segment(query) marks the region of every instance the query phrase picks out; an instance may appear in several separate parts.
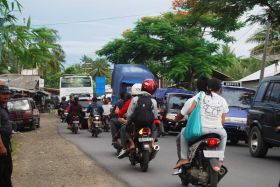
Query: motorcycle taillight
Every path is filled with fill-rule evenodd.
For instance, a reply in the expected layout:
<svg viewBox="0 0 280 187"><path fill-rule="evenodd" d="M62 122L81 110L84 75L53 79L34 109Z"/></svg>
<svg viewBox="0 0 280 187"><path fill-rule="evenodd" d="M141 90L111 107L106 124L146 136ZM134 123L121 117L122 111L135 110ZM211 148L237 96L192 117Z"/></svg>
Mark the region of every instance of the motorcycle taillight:
<svg viewBox="0 0 280 187"><path fill-rule="evenodd" d="M207 144L209 148L213 148L217 146L220 142L221 141L217 138L210 138L208 139L207 140Z"/></svg>
<svg viewBox="0 0 280 187"><path fill-rule="evenodd" d="M151 134L151 130L148 128L142 128L139 130L139 134L142 135L150 135Z"/></svg>

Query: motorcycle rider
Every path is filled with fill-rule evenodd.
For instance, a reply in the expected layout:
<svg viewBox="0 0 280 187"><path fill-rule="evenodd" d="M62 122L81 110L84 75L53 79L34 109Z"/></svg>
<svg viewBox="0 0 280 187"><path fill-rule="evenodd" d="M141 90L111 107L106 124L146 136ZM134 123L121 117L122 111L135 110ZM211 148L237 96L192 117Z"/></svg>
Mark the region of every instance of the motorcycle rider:
<svg viewBox="0 0 280 187"><path fill-rule="evenodd" d="M78 103L79 99L77 96L75 96L72 103L70 105L68 114L69 118L68 129L72 128L71 127L71 123L70 122L72 121L72 117L74 116L78 116L81 117L83 111L82 110L82 106ZM79 124L79 128L81 128L81 124Z"/></svg>
<svg viewBox="0 0 280 187"><path fill-rule="evenodd" d="M110 105L109 102L108 98L104 98L103 104L102 106L103 112L103 116L102 121L105 127L106 122L106 118L109 119L110 119L110 115L112 107L111 103Z"/></svg>
<svg viewBox="0 0 280 187"><path fill-rule="evenodd" d="M59 105L58 115L61 116L66 108L67 108L68 104L67 100L66 102L66 97L64 96L60 99L62 100Z"/></svg>
<svg viewBox="0 0 280 187"><path fill-rule="evenodd" d="M129 150L135 149L135 145L130 135L135 130L132 130L135 128L138 133L137 129L143 126L143 125L147 126L146 125L150 126L150 127L152 131L152 135L153 139L152 146L154 145L154 141L156 137L157 133L156 130L153 125L153 120L151 120L150 124L140 124L134 119L137 117L134 112L136 111L134 110L138 107L137 104L138 100L143 96L144 97L150 97L152 103L152 107L151 109L153 114L153 119L157 119L158 111L157 104L156 100L151 97L157 89L157 85L155 81L151 79L147 79L143 81L141 88L141 92L135 97L131 100L127 113L127 119L126 132L128 137L129 145L129 149L123 149L118 156L118 158L122 158L128 151ZM133 129L133 124L134 124L134 128Z"/></svg>
<svg viewBox="0 0 280 187"><path fill-rule="evenodd" d="M189 99L185 102L185 103L183 107L179 113L177 115L174 120L176 123L184 118L184 116L187 116L187 113L189 109L190 109L192 104L194 100L194 97L193 97ZM209 79L206 77L201 77L199 78L198 78L196 83L197 91L199 92L201 91L206 92L207 90L207 83ZM181 132L177 135L176 140L177 152L178 158L178 162L181 158L181 141L180 143L181 136ZM181 173L181 169L179 167L179 170L173 173L175 175Z"/></svg>
<svg viewBox="0 0 280 187"><path fill-rule="evenodd" d="M227 103L225 99L219 95L221 88L221 81L214 78L209 80L207 86L208 88L205 94L201 100L201 110L200 108L202 127L202 135L211 133L215 133L220 135L221 139L218 149L224 153L226 145L227 138L227 134L223 126L225 119L226 113L229 111ZM175 169L179 168L184 165L190 163L188 156L188 143L186 139L181 135L180 142L181 140L181 159L179 160L174 168ZM198 100L199 94L197 94L194 99L190 108L187 113L188 115L193 111L196 106ZM218 172L223 164L224 154L219 159L219 165L212 168ZM183 127L181 134L185 131Z"/></svg>
<svg viewBox="0 0 280 187"><path fill-rule="evenodd" d="M110 124L112 139L112 143L116 142L116 138L119 131L121 127L121 122L118 121L118 113L119 111L122 107L124 103L125 93L126 92L122 92L120 95L120 99L117 101L112 110L111 114L111 118L109 124Z"/></svg>
<svg viewBox="0 0 280 187"><path fill-rule="evenodd" d="M101 119L102 118L103 110L102 106L98 103L98 101L97 97L94 96L92 99L92 103L88 106L87 111L87 113L90 113L88 120L88 130L91 131L92 127L93 123L92 125L92 120L94 116L94 114L100 115Z"/></svg>

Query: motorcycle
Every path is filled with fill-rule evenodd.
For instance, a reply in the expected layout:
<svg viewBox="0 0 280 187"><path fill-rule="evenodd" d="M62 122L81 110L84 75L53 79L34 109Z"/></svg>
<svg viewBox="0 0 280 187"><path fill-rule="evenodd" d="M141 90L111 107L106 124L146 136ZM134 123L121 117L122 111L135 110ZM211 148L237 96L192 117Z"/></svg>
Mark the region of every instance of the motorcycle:
<svg viewBox="0 0 280 187"><path fill-rule="evenodd" d="M63 108L59 108L58 111L62 124L63 123L66 121L66 114L64 109Z"/></svg>
<svg viewBox="0 0 280 187"><path fill-rule="evenodd" d="M78 132L80 122L79 117L80 116L73 116L71 122L71 131L75 134L79 133Z"/></svg>
<svg viewBox="0 0 280 187"><path fill-rule="evenodd" d="M153 159L154 159L156 155L160 148L157 144L153 147L152 148L152 143L153 139L151 136L151 129L147 127L142 127L144 128L140 128L138 132L136 131L132 137L135 144L136 149L135 150L131 150L129 154L129 158L131 165L136 165L137 163L141 163L140 164L141 171L145 172L148 170L149 162Z"/></svg>
<svg viewBox="0 0 280 187"><path fill-rule="evenodd" d="M220 142L220 135L211 133L211 134L204 135L194 142L190 142L189 155L190 163L186 165L182 166L181 170L182 170L179 174L180 180L181 178L182 185L187 185L190 183L195 186L212 187L217 187L218 182L226 175L228 170L225 166L222 166L218 172L214 171L213 167L219 165L219 156L223 152L215 150Z"/></svg>
<svg viewBox="0 0 280 187"><path fill-rule="evenodd" d="M103 115L102 124L103 122L103 128L105 132L109 132L110 127L109 126L110 116L108 115Z"/></svg>
<svg viewBox="0 0 280 187"><path fill-rule="evenodd" d="M98 137L98 136L102 131L102 125L101 116L99 115L94 115L92 118L92 126L90 130L92 134L93 137Z"/></svg>

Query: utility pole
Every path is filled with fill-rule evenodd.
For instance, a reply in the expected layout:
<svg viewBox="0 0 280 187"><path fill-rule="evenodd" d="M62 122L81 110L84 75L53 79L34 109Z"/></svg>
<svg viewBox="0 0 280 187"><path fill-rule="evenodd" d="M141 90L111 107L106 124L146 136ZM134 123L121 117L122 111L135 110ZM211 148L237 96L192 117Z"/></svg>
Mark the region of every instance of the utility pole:
<svg viewBox="0 0 280 187"><path fill-rule="evenodd" d="M262 67L261 69L259 82L263 79L264 75L264 72L266 65L267 49L269 40L269 37L271 28L271 24L269 21L267 24L266 38L265 39L264 48L262 60Z"/></svg>
<svg viewBox="0 0 280 187"><path fill-rule="evenodd" d="M3 46L4 34L4 17L2 18L0 18L0 63L1 65L2 55Z"/></svg>

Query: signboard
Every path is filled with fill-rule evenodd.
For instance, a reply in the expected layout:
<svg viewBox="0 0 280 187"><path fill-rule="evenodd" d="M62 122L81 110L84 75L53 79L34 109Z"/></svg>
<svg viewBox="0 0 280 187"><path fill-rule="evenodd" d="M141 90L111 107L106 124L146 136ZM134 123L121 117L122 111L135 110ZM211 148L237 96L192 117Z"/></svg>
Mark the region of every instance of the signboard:
<svg viewBox="0 0 280 187"><path fill-rule="evenodd" d="M39 88L44 88L44 79L39 78Z"/></svg>
<svg viewBox="0 0 280 187"><path fill-rule="evenodd" d="M105 89L106 81L105 77L96 77L96 94L99 95L105 95Z"/></svg>
<svg viewBox="0 0 280 187"><path fill-rule="evenodd" d="M233 81L223 81L223 85L226 86L230 86L241 87L242 86L241 82Z"/></svg>

